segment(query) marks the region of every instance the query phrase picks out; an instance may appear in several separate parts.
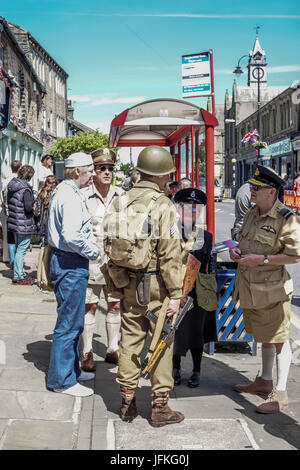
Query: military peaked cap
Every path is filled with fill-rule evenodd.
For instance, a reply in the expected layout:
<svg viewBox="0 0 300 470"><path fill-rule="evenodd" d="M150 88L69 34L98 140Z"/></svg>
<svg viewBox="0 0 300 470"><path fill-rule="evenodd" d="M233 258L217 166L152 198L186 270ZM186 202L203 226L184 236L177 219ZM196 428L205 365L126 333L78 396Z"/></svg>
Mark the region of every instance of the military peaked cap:
<svg viewBox="0 0 300 470"><path fill-rule="evenodd" d="M284 186L285 183L283 179L272 169L268 167L261 165L257 165L253 178L252 176L248 181L250 184L262 187L271 187L280 188L280 186Z"/></svg>
<svg viewBox="0 0 300 470"><path fill-rule="evenodd" d="M110 164L114 165L116 160L116 155L114 151L108 148L102 148L96 150L92 152L91 153L93 160L93 164L97 163Z"/></svg>
<svg viewBox="0 0 300 470"><path fill-rule="evenodd" d="M194 188L186 188L177 192L174 198L174 202L179 203L179 202L193 204L201 204L206 205L207 201L207 197L205 193L202 191L198 189Z"/></svg>

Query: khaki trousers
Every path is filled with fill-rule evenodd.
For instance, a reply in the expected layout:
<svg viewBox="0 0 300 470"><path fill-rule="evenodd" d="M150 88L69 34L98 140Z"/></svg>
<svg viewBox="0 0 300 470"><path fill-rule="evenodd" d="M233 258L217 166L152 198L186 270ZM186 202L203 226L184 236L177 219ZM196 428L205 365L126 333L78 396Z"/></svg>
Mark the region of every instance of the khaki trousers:
<svg viewBox="0 0 300 470"><path fill-rule="evenodd" d="M148 331L151 337L156 326L146 318L145 314L148 309L158 316L163 301L168 294L160 276L152 275L150 284L151 300L147 307L142 307L137 304L136 297L136 276L130 273L130 283L124 290L124 297L121 302L121 335L120 348L119 367L116 381L121 385L128 388L133 389L137 387L141 370L141 363L140 356L143 349ZM152 370L150 377L151 384L153 392L165 392L173 389L174 382L172 374L173 343L171 347L167 347L163 354Z"/></svg>

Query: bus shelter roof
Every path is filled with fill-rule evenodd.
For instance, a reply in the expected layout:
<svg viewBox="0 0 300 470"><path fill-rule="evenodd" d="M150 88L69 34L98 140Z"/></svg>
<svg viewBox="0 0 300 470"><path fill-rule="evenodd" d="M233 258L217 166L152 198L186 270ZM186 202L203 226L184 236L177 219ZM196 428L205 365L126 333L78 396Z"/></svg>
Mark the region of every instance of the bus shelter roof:
<svg viewBox="0 0 300 470"><path fill-rule="evenodd" d="M163 98L143 102L125 110L115 117L111 123L109 139L109 147L131 147L136 146L141 147L152 145L166 146L171 147L191 133L191 128L203 131L206 125L215 126L219 123L216 118L206 110L188 102L174 99Z"/></svg>

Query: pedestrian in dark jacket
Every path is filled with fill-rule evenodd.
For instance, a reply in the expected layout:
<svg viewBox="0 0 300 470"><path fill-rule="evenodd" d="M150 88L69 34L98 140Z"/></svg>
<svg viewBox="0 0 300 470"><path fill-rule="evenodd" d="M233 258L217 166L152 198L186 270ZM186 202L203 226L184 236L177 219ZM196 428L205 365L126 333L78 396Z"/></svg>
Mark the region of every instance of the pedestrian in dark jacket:
<svg viewBox="0 0 300 470"><path fill-rule="evenodd" d="M14 264L13 283L17 285L33 285L34 279L27 276L24 270L24 257L26 252L30 245L31 237L36 231L36 227L34 215L32 209L34 201L34 195L33 190L29 182L32 178L35 172L32 166L28 165L24 165L18 172L18 177L13 179L9 182L7 187L8 219L8 229L14 233L16 249Z"/></svg>

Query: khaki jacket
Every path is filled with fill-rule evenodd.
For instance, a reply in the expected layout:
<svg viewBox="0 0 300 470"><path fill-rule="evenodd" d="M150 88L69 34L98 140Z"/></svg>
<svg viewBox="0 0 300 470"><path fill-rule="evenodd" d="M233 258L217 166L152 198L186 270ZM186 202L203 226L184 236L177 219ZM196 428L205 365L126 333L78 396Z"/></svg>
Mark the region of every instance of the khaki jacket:
<svg viewBox="0 0 300 470"><path fill-rule="evenodd" d="M153 222L157 228L157 236L152 245L153 252L148 269L150 271L159 271L170 297L173 298L179 298L182 294L182 286L183 282L180 238L176 220L176 212L174 204L168 199L155 183L146 181L139 181L127 194L129 201L136 201L142 206L148 207L149 201L149 194L154 192L162 195L157 201L151 213L151 217L153 218Z"/></svg>
<svg viewBox="0 0 300 470"><path fill-rule="evenodd" d="M259 210L257 206L250 209L246 214L243 225L239 233L239 244L238 246L243 254L258 254L269 255L284 254L292 256L300 256L300 225L295 215L291 215L287 218L279 212L286 207L278 199L268 213L263 215L259 215ZM293 285L292 280L285 267L266 264L254 267L238 266L233 297L240 300L240 304L242 308L258 308L278 302L288 300L293 290Z"/></svg>
<svg viewBox="0 0 300 470"><path fill-rule="evenodd" d="M105 285L105 279L100 269L108 260L108 259L104 252L103 245L103 221L106 210L110 207L112 202L124 191L118 187L114 186L110 187L106 200L104 200L94 184L93 184L84 190L86 207L91 216L92 224L92 231L96 245L100 252L99 257L94 261L90 261L89 266L89 274L90 272L89 283L92 284Z"/></svg>

